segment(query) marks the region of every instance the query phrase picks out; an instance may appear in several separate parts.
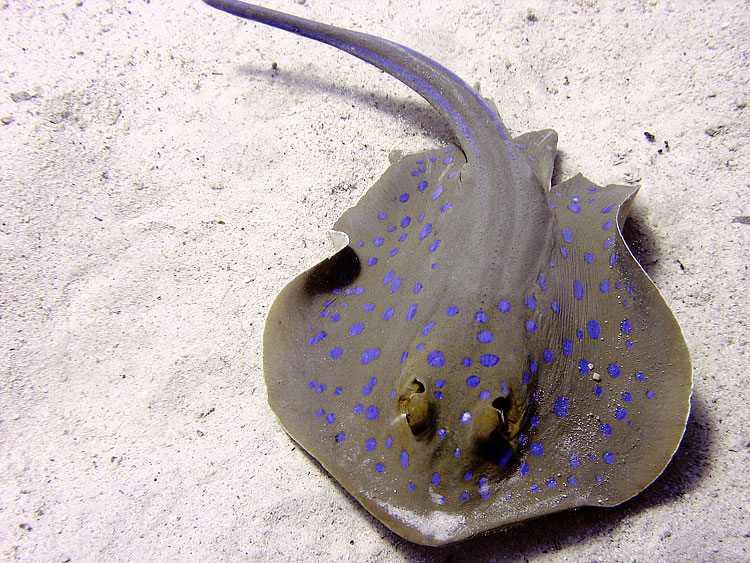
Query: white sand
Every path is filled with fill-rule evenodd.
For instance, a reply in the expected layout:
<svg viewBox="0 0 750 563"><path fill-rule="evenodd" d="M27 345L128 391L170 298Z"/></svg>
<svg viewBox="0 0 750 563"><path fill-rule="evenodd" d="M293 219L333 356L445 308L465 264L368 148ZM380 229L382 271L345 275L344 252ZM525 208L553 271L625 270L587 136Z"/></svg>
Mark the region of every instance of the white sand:
<svg viewBox="0 0 750 563"><path fill-rule="evenodd" d="M560 134L560 180L580 170L599 184L638 181L642 186L634 209L645 265L684 329L694 360L695 396L686 438L672 465L651 488L622 507L562 513L438 551L409 544L376 522L286 436L267 405L261 366L261 336L267 309L283 283L327 254L326 230L388 167L388 151L433 148L450 140L445 126L427 104L390 77L328 47L214 12L197 1L48 1L45 10L28 1L0 1L0 117L13 122L0 126L0 348L0 559L28 561L545 561L740 561L750 559L750 460L749 225L731 222L734 216L749 215L750 5L747 1L644 0L617 11L604 1L462 2L362 0L269 0L269 6L391 38L438 60L494 99L512 132L553 126ZM527 21L529 5L539 21Z"/></svg>

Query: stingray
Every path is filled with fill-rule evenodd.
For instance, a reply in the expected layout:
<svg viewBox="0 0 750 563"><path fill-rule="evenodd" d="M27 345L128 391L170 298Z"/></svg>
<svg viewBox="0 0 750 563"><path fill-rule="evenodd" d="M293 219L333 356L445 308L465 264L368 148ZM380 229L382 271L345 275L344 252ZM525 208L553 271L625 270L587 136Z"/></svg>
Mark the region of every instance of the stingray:
<svg viewBox="0 0 750 563"><path fill-rule="evenodd" d="M579 175L551 187L558 135L552 130L531 132L512 138L493 105L443 66L406 47L385 40L231 0L205 0L212 7L335 46L379 68L406 84L431 104L447 122L458 144L399 158L334 226L339 244L334 255L293 279L278 295L268 315L263 342L264 368L269 404L289 434L376 518L405 539L425 545L443 545L528 519L574 507L619 505L645 489L662 473L681 442L690 408L692 368L684 337L669 307L627 246L620 232L638 187L596 184Z"/></svg>

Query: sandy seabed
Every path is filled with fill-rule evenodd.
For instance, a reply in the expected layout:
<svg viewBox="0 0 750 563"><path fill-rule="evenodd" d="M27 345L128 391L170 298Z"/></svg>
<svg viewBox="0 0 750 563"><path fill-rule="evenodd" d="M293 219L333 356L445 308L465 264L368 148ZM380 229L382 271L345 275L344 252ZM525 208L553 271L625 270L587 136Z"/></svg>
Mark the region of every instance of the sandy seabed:
<svg viewBox="0 0 750 563"><path fill-rule="evenodd" d="M289 439L267 405L261 363L262 326L271 301L287 280L328 255L327 229L386 170L391 149L415 152L452 141L436 112L399 82L334 49L214 11L197 1L99 0L46 2L0 1L0 370L0 559L27 561L327 561L737 562L750 559L750 391L749 293L750 217L750 2L653 0L625 3L582 1L493 2L269 0L267 6L393 39L441 62L494 100L513 134L552 126L560 136L559 180L581 171L595 182L641 184L633 215L635 249L682 326L694 363L693 409L682 446L664 474L640 496L614 509L584 509L561 513L442 549L424 548L397 537L372 517Z"/></svg>

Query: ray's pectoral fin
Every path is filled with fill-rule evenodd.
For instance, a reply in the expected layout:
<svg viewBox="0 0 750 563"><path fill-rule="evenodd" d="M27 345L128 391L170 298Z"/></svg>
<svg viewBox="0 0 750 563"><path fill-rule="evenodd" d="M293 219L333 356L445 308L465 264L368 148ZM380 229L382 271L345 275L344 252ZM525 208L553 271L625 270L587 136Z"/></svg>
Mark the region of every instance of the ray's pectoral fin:
<svg viewBox="0 0 750 563"><path fill-rule="evenodd" d="M549 200L559 227L557 244L547 282L556 289L551 329L562 341L561 354L555 353L552 368L541 375L540 388L556 390L555 407L550 416L555 425L545 425L538 440L554 440L557 433L566 433L585 443L596 444L591 459L610 471L598 489L580 497L580 504L616 505L636 495L660 475L679 446L689 413L692 387L690 356L680 328L662 296L631 253L621 234L621 229L638 188L630 186L599 186L578 175L551 188ZM557 462L560 468L570 467L570 459L563 457Z"/></svg>

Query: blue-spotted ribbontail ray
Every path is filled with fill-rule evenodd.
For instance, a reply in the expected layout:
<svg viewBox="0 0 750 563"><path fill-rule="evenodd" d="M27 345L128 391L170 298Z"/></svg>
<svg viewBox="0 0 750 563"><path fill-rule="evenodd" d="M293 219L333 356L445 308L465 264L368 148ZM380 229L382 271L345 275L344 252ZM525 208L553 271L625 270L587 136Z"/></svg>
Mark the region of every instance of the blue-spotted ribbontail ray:
<svg viewBox="0 0 750 563"><path fill-rule="evenodd" d="M451 543L489 530L572 507L617 505L639 493L661 474L680 443L689 413L692 381L690 357L679 326L656 288L632 255L619 232L638 188L623 186L599 186L580 176L550 187L558 135L550 129L510 138L494 107L447 69L410 49L388 41L231 0L205 0L218 9L332 45L384 70L420 94L445 118L459 145L404 157L390 167L380 180L333 225L343 241L335 254L287 284L270 309L264 336L264 369L270 405L292 438L314 456L368 511L405 539L432 546Z"/></svg>

